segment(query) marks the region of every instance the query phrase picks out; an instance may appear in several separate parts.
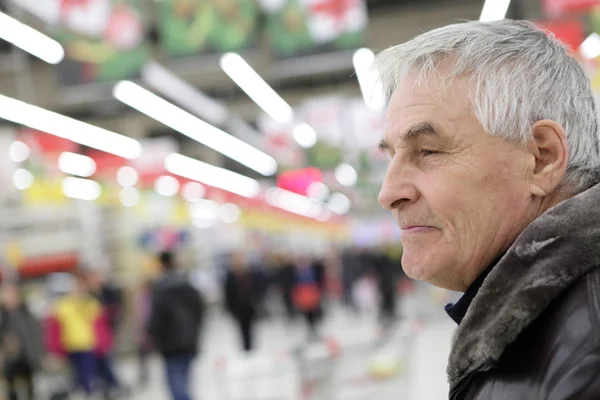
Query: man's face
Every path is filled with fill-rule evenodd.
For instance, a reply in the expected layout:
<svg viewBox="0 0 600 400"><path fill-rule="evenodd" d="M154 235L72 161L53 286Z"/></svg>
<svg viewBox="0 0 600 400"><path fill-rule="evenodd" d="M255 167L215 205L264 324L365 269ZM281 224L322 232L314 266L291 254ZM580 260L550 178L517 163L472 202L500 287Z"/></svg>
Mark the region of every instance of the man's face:
<svg viewBox="0 0 600 400"><path fill-rule="evenodd" d="M535 216L537 204L529 192L529 177L535 163L533 158L526 148L487 134L474 115L469 98L469 88L467 79L457 79L440 90L437 83L413 88L414 76L408 75L393 94L388 107L382 149L390 155L391 159L379 197L380 204L393 213L401 230L401 240L403 248L402 265L408 276L453 290L465 290L476 277L503 251L507 249L516 237Z"/></svg>

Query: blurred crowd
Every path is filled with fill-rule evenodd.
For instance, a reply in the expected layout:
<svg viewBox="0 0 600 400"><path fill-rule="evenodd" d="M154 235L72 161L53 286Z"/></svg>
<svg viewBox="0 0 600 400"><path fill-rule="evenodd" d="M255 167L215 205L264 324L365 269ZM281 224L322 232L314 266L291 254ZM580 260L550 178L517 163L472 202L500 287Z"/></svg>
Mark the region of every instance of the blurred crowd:
<svg viewBox="0 0 600 400"><path fill-rule="evenodd" d="M193 281L191 271L179 267L176 253L164 252L156 256L162 270L157 277L140 282L132 291L119 286L100 271L81 269L64 277L68 283L52 293L49 302L41 312L33 312L28 305L22 284L6 280L1 288L0 341L1 365L8 399L67 399L71 393L108 399L127 398L137 385L144 387L149 384L148 355L158 354L164 363L166 384L174 400L189 400L191 366L199 351L201 335L206 323L207 308L213 307L228 314L238 327L240 353L255 351L255 326L261 319L282 318L290 322L299 318L306 321L308 343L320 340L319 327L332 303L342 304L357 315L378 313L383 331L392 326L397 317L398 292L404 281L400 266L381 249L362 250L348 249L322 258L303 256L290 257L275 253L257 257L241 252L230 253L214 276L221 295L218 304L205 300L209 296ZM117 360L134 353L139 361L138 382L123 382L115 367ZM126 326L133 327L133 335L126 335L136 351L117 351L118 335ZM52 383L40 389L36 379L42 374Z"/></svg>

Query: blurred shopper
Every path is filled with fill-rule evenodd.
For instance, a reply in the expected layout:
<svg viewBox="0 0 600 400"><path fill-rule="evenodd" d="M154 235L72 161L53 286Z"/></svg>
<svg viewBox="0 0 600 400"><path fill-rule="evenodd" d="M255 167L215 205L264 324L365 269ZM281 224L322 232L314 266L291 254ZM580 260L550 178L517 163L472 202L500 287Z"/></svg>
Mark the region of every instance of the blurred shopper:
<svg viewBox="0 0 600 400"><path fill-rule="evenodd" d="M231 258L231 266L226 275L224 292L227 309L238 324L241 335L243 349L248 352L252 350L254 345L253 334L253 328L256 317L257 305L261 296L261 287L258 275L248 266L245 254L236 251Z"/></svg>
<svg viewBox="0 0 600 400"><path fill-rule="evenodd" d="M276 260L278 264L277 271L277 279L281 294L283 303L288 319L291 320L296 316L296 309L294 303L292 294L295 281L295 272L294 265L285 256L278 254Z"/></svg>
<svg viewBox="0 0 600 400"><path fill-rule="evenodd" d="M170 252L164 252L159 255L161 265L164 272L156 284L153 292L152 307L148 327L148 331L156 348L164 358L167 381L173 400L190 400L190 378L192 365L199 349L200 331L204 313L204 303L200 294L191 284L187 275L178 271L174 255Z"/></svg>
<svg viewBox="0 0 600 400"><path fill-rule="evenodd" d="M294 280L293 297L295 306L304 316L307 322L309 329L309 339L316 339L318 336L317 327L323 313L322 307L324 286L325 282L325 273L323 264L319 262L311 262L310 258L305 256L300 256L297 260L294 273Z"/></svg>
<svg viewBox="0 0 600 400"><path fill-rule="evenodd" d="M600 399L600 166L600 139L597 109L588 76L562 43L533 24L525 21L500 20L491 22L467 22L436 29L380 54L373 65L380 75L384 93L390 94L385 133L381 146L391 158L379 197L381 205L392 212L402 231L402 264L406 274L443 288L465 292L458 302L447 307L448 315L459 325L454 335L448 369L451 399L482 400L513 399L541 400Z"/></svg>
<svg viewBox="0 0 600 400"><path fill-rule="evenodd" d="M259 252L251 257L251 261L249 263L249 269L253 276L255 300L254 305L256 319L267 317L268 313L266 306L267 295L273 281L273 272L270 266L270 261L266 252Z"/></svg>
<svg viewBox="0 0 600 400"><path fill-rule="evenodd" d="M149 323L151 314L152 290L152 285L150 280L144 280L140 285L135 295L134 316L135 331L138 354L138 384L143 387L147 386L149 382L149 371L148 356L153 352L152 340L146 328Z"/></svg>
<svg viewBox="0 0 600 400"><path fill-rule="evenodd" d="M353 286L353 291L354 301L358 308L360 315L364 317L371 315L375 315L377 313L378 305L380 298L380 293L378 293L377 280L376 274L372 269L368 269L355 283Z"/></svg>
<svg viewBox="0 0 600 400"><path fill-rule="evenodd" d="M86 278L83 273L76 273L71 293L58 299L53 314L47 324L46 340L49 351L58 356L66 356L71 366L74 377L75 388L83 391L87 396L95 392L97 379L97 362L96 353L111 345L102 342L108 338L104 335L98 336L104 330L99 328L102 324L103 312L102 305L89 293Z"/></svg>
<svg viewBox="0 0 600 400"><path fill-rule="evenodd" d="M121 288L112 280L107 279L105 275L99 271L89 271L87 277L88 284L91 294L96 297L105 308L107 320L112 333L118 330L122 315L123 305L123 293Z"/></svg>
<svg viewBox="0 0 600 400"><path fill-rule="evenodd" d="M106 281L105 276L98 271L90 271L87 275L87 282L91 294L99 301L103 308L101 317L96 325L96 336L103 339L98 342L108 345L103 348L97 347L95 354L96 355L97 369L98 376L102 382L106 397L110 398L117 390L122 389L119 381L115 373L112 360L112 347L119 323L122 307L122 295L121 290L117 286Z"/></svg>
<svg viewBox="0 0 600 400"><path fill-rule="evenodd" d="M34 374L41 365L44 352L40 322L31 314L24 301L20 288L16 284L8 283L2 286L2 307L0 311L0 350L3 360L3 375L6 380L9 400L19 399L17 387L17 382L22 381L26 387L26 399L35 399Z"/></svg>
<svg viewBox="0 0 600 400"><path fill-rule="evenodd" d="M353 286L360 275L361 262L359 257L359 253L357 249L353 247L343 250L341 258L341 275L343 295L345 305L357 313L358 308L354 301Z"/></svg>
<svg viewBox="0 0 600 400"><path fill-rule="evenodd" d="M394 265L389 256L384 251L384 249L380 249L374 253L373 267L377 280L377 284L379 291L379 295L380 305L379 310L380 322L383 329L386 330L392 325L396 318L397 300L396 292L397 276Z"/></svg>

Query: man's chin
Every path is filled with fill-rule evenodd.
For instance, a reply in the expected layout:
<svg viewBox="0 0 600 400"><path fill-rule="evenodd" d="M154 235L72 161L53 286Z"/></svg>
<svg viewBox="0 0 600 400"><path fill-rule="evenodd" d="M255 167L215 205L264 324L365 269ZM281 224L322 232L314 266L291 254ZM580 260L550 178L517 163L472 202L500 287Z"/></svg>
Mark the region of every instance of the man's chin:
<svg viewBox="0 0 600 400"><path fill-rule="evenodd" d="M407 254L405 251L402 258L402 263L403 269L407 276L412 279L429 283L436 286L440 286L439 278L441 266L429 257L417 256L411 257L411 253Z"/></svg>
<svg viewBox="0 0 600 400"><path fill-rule="evenodd" d="M405 261L403 256L402 265L403 269L407 276L412 279L422 281L427 281L430 275L429 275L431 271L429 271L426 264L421 261L416 262L412 262L409 260Z"/></svg>

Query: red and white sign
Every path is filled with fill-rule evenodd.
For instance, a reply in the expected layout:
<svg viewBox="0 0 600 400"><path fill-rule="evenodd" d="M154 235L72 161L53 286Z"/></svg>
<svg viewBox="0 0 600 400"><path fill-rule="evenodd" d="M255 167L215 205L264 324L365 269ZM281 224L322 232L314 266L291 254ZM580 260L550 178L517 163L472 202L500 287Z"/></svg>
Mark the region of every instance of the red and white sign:
<svg viewBox="0 0 600 400"><path fill-rule="evenodd" d="M326 43L334 40L344 33L357 32L364 30L368 20L366 5L364 0L304 0L303 2L307 18L307 24L310 33L314 41L318 43Z"/></svg>

